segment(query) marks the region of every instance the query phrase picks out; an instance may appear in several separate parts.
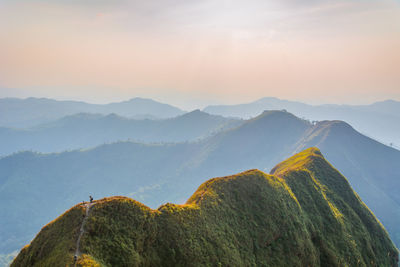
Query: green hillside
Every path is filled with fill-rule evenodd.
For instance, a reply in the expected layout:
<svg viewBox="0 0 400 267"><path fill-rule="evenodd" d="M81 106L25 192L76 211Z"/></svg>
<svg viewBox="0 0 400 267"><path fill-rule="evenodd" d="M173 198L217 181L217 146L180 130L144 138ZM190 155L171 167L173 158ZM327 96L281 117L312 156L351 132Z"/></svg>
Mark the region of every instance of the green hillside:
<svg viewBox="0 0 400 267"><path fill-rule="evenodd" d="M318 149L313 148L304 151L283 162L273 169L273 175L268 175L258 170L252 170L231 176L212 179L202 184L184 205L164 204L155 211L134 200L124 197L107 198L97 201L91 206L80 244L82 254L78 257L78 266L397 266L399 254L382 226L354 192L345 178L324 159ZM30 245L24 247L11 266L73 266L76 242L86 209L82 204L78 204L42 229Z"/></svg>
<svg viewBox="0 0 400 267"><path fill-rule="evenodd" d="M351 185L386 228L396 245L400 247L400 199L397 191L400 186L400 151L383 145L357 132L350 126L342 121L320 122L314 125L298 118L288 112L268 111L256 118L245 122L237 128L228 130L198 142L174 144L159 144L147 145L130 142L121 142L97 147L93 149L50 154L43 154L24 152L0 159L0 212L3 216L0 222L0 253L8 255L30 241L42 226L73 205L92 195L98 198L119 195L133 198L154 209L165 202L184 203L197 188L208 177L217 177L241 172L250 169L259 169L267 173L278 163L297 152L310 147L318 147L327 159L347 178Z"/></svg>
<svg viewBox="0 0 400 267"><path fill-rule="evenodd" d="M317 147L323 152L324 156L342 172L349 180L354 190L361 196L363 200L385 226L397 246L400 247L400 196L398 193L400 186L400 151L383 145L378 142L368 138L355 131L351 126L341 121L323 121L318 123L305 134L296 151L300 151L308 147Z"/></svg>

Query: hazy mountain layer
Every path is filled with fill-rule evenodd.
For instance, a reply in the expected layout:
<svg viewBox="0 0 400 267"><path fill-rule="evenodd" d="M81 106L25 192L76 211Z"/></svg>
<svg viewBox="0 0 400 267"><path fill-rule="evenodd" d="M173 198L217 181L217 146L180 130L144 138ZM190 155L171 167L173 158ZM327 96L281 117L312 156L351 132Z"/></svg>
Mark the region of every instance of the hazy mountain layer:
<svg viewBox="0 0 400 267"><path fill-rule="evenodd" d="M109 115L91 114L80 114L68 116L53 122L27 129L20 129L0 128L0 156L7 155L18 151L31 150L41 152L61 152L61 151L92 147L113 142L131 140L148 143L157 142L182 142L191 141L211 135L222 130L238 126L243 120L228 119L220 116L212 115L197 110L174 118L159 120L143 120L129 119L113 114Z"/></svg>
<svg viewBox="0 0 400 267"><path fill-rule="evenodd" d="M89 150L50 154L20 153L0 159L0 213L4 215L0 223L0 252L7 253L14 251L30 240L43 224L49 221L71 205L86 199L89 194L98 198L115 195L123 195L132 197L152 207L168 202L183 203L196 188L203 182L205 177L216 177L256 168L268 171L279 162L296 152L311 146L318 146L326 156L349 180L351 184L388 230L394 242L400 246L400 201L396 190L400 187L400 151L388 147L358 133L344 122L323 122L313 125L286 112L269 111L235 128L220 133L199 142L162 145L146 145L128 142L105 145Z"/></svg>
<svg viewBox="0 0 400 267"><path fill-rule="evenodd" d="M135 98L124 102L105 104L89 104L84 102L72 101L57 101L52 99L40 98L29 98L25 99L9 98L4 98L0 100L0 126L5 127L13 127L22 128L29 127L55 120L68 115L72 115L78 113L92 113L107 114L114 113L126 117L140 117L147 116L161 118L171 118L183 114L183 111L173 106L157 102L151 99Z"/></svg>
<svg viewBox="0 0 400 267"><path fill-rule="evenodd" d="M299 117L306 118L312 120L343 120L350 124L359 131L371 137L387 144L393 144L400 149L400 102L390 100L379 102L369 105L310 105L299 102L283 100L271 97L267 97L251 103L235 105L231 105L209 106L204 109L205 112L218 115L245 118L254 117L266 110L280 110L285 109Z"/></svg>
<svg viewBox="0 0 400 267"><path fill-rule="evenodd" d="M153 210L129 198L117 197L103 199L95 202L87 214L82 204L77 205L53 222L45 226L29 246L24 247L11 266L72 266L74 253L83 215L88 214L84 227L85 231L79 245L81 254L78 259L78 266L289 266L398 266L398 252L382 226L354 192L345 178L328 163L317 149L309 149L280 164L273 170L274 175L268 175L255 169L231 176L212 179L202 184L184 205L166 204Z"/></svg>

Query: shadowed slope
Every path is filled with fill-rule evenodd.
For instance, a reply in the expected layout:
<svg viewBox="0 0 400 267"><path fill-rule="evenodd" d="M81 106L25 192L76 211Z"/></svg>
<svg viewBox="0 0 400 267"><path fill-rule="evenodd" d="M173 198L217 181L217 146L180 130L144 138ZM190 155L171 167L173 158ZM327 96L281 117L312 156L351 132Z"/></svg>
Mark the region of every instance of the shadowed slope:
<svg viewBox="0 0 400 267"><path fill-rule="evenodd" d="M166 204L153 210L129 198L117 197L102 199L93 205L85 227L87 232L82 236L81 249L84 254L78 260L79 266L203 266L207 265L240 266L396 266L398 259L397 251L383 228L373 215L353 191L345 178L326 161L317 149L309 149L278 165L273 171L276 175L269 175L257 170L252 170L231 176L212 179L202 184L185 205ZM25 247L14 261L12 266L65 266L73 263L74 240L70 236L78 236L79 224L82 220L83 208L77 206L43 229L29 246ZM81 219L67 217L77 213ZM76 220L74 225L68 220ZM65 237L59 233L67 233Z"/></svg>
<svg viewBox="0 0 400 267"><path fill-rule="evenodd" d="M383 237L389 240L386 232L383 227L364 203L362 203L359 197L351 188L347 180L333 167L326 161L319 150L315 148L310 148L302 152L277 165L271 172L274 175L284 178L288 185L292 189L304 211L312 222L319 229L314 237L321 245L321 257L326 259L332 256L339 258L337 252L332 253L331 248L336 246L347 246L347 250L344 254L340 255L341 258L339 262L343 265L342 258L350 258L359 253L358 257L363 257L368 266L387 266L381 262L366 260L366 257L377 254L377 251L391 250L391 256L397 254L396 249L392 250L386 245L372 241L379 240ZM349 266L356 266L355 261ZM360 243L369 245L363 246L359 246ZM329 224L325 223L328 219ZM344 244L352 244L348 246Z"/></svg>
<svg viewBox="0 0 400 267"><path fill-rule="evenodd" d="M271 111L265 111L260 115L253 119L247 121L238 127L221 133L211 137L205 145L209 150L206 158L202 164L202 169L206 171L213 170L215 176L219 176L228 173L236 172L254 168L267 168L264 170L269 170L273 166L291 154L296 147L296 144L310 125L309 122L302 120L287 112L273 110Z"/></svg>
<svg viewBox="0 0 400 267"><path fill-rule="evenodd" d="M361 134L356 131L347 123L340 121L323 121L318 123L308 130L299 144L297 151L300 151L308 147L318 147L329 161L337 167L349 180L355 191L361 196L363 200L382 222L391 235L393 241L399 246L400 244L400 196L397 191L400 187L400 151L383 145L376 141Z"/></svg>

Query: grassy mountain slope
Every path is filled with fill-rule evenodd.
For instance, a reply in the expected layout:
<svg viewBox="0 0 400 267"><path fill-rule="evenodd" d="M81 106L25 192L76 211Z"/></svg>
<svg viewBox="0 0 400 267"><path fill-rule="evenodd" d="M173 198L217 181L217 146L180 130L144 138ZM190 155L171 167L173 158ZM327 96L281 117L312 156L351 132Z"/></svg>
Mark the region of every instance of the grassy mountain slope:
<svg viewBox="0 0 400 267"><path fill-rule="evenodd" d="M6 253L19 249L28 240L32 239L33 235L44 221L48 221L65 209L67 205L85 200L89 195L100 196L107 196L119 194L134 196L139 199L149 199L147 191L151 191L151 196L157 195L165 182L174 181L174 176L182 163L194 153L196 153L196 147L184 144L176 145L145 145L126 142L111 145L107 145L85 151L77 151L55 154L38 154L29 152L21 153L0 160L0 169L4 171L0 175L0 205L1 214L5 215L0 222L0 236L2 240L0 244L0 249ZM157 198L153 205L173 192L169 191ZM25 218L30 218L28 222Z"/></svg>
<svg viewBox="0 0 400 267"><path fill-rule="evenodd" d="M275 175L268 175L255 169L231 176L212 179L202 184L184 205L166 204L153 210L134 200L122 197L107 198L96 202L91 209L81 246L84 253L79 259L78 265L83 266L285 266L397 266L398 253L384 229L351 188L346 179L325 160L317 149L309 149L276 166L274 170ZM81 205L77 205L42 230L29 246L25 246L11 266L67 266L73 264L73 255L79 224L82 220L83 209Z"/></svg>
<svg viewBox="0 0 400 267"><path fill-rule="evenodd" d="M20 151L30 150L48 153L69 150L92 147L106 143L110 143L120 141L132 140L149 143L154 142L179 142L192 141L210 135L219 131L237 126L242 122L241 120L227 119L220 116L212 115L196 110L174 118L159 120L143 120L129 119L113 114L108 115L94 114L79 114L68 116L50 123L26 129L16 129L0 128L0 156L2 156Z"/></svg>
<svg viewBox="0 0 400 267"><path fill-rule="evenodd" d="M387 147L357 133L354 129L347 127L341 130L334 130L336 123L324 123L313 125L286 112L271 111L266 112L236 128L225 131L196 143L160 145L147 145L125 142L101 146L94 149L54 154L21 153L0 159L0 213L5 215L0 222L0 251L5 254L11 253L33 238L42 225L72 205L85 199L91 194L98 198L114 195L122 195L134 198L153 208L165 202L183 203L198 186L204 182L204 177L216 177L240 172L250 169L270 170L274 165L296 152L311 146L319 146L326 157L348 178L350 183L384 224L396 244L400 246L400 239L396 236L400 231L400 221L397 202L392 193L399 187L399 151ZM29 222L23 218L31 218Z"/></svg>
<svg viewBox="0 0 400 267"><path fill-rule="evenodd" d="M383 145L357 132L349 124L339 121L323 121L308 130L302 138L296 151L300 151L305 148L316 146L321 150L329 161L334 163L346 177L350 177L351 184L358 194L362 196L364 202L373 210L376 215L383 223L390 233L396 244L400 245L400 197L398 193L400 186L400 151Z"/></svg>
<svg viewBox="0 0 400 267"><path fill-rule="evenodd" d="M150 99L138 98L134 98L130 100L117 103L103 104L92 104L76 101L59 101L51 99L41 98L29 98L25 99L11 98L2 98L0 101L0 126L5 127L16 127L21 128L30 127L58 119L65 116L80 113L95 113L106 114L115 113L121 116L130 117L148 115L160 118L171 118L185 113L180 109L167 104L157 102Z"/></svg>

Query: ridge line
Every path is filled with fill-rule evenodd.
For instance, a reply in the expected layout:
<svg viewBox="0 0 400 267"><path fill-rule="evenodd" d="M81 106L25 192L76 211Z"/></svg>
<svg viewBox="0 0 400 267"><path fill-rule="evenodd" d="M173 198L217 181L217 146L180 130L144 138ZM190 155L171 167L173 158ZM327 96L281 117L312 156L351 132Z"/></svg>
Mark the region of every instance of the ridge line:
<svg viewBox="0 0 400 267"><path fill-rule="evenodd" d="M84 204L85 208L85 216L83 220L80 228L80 232L76 243L76 248L74 256L74 267L76 267L78 258L81 254L80 249L80 244L81 238L83 235L85 231L84 227L88 218L90 214L90 208L95 204L93 203L86 203Z"/></svg>

